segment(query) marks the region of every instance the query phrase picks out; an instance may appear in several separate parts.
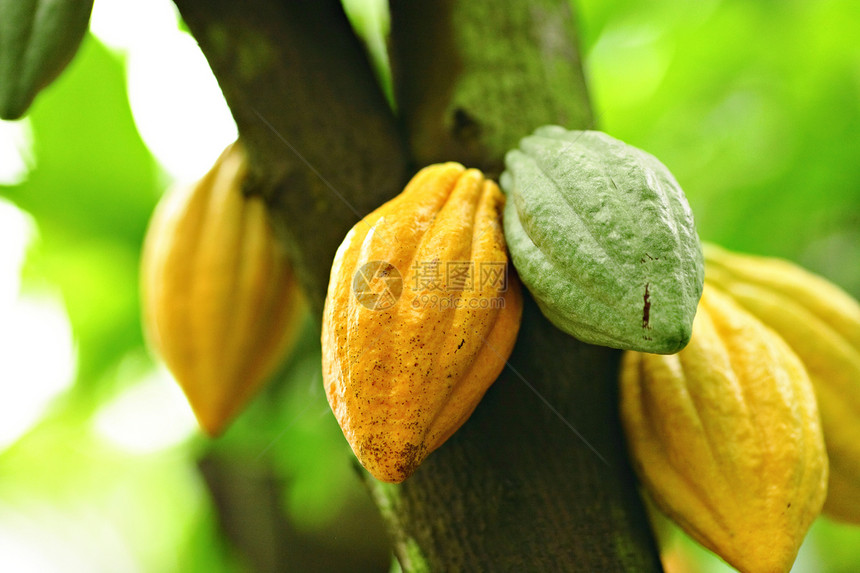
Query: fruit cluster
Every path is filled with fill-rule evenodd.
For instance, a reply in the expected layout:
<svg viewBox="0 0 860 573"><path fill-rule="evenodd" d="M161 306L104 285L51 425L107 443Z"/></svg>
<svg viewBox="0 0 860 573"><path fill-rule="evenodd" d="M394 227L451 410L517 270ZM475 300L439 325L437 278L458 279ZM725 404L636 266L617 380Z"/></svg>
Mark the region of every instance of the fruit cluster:
<svg viewBox="0 0 860 573"><path fill-rule="evenodd" d="M453 162L428 166L416 174L401 194L363 218L346 235L334 259L322 322L323 382L331 408L358 460L377 479L397 483L406 479L467 420L507 362L517 337L523 305L521 280L551 323L585 342L622 349L620 408L633 466L654 503L696 539L741 571L789 571L810 524L820 512L860 524L860 304L838 288L786 261L741 255L700 243L688 203L669 170L651 155L598 132L570 132L551 125L538 130L508 154L500 188L478 171ZM245 405L288 353L301 303L287 258L269 227L262 199L245 195L246 159L240 143L230 146L203 180L168 194L152 218L143 259L144 320L151 344L175 375L205 431L217 436Z"/></svg>

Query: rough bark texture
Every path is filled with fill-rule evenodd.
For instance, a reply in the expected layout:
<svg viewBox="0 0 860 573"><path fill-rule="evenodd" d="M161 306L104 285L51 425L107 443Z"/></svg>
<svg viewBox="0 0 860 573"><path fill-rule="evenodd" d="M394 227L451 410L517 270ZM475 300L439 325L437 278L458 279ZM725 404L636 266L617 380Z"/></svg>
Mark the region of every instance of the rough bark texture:
<svg viewBox="0 0 860 573"><path fill-rule="evenodd" d="M333 255L348 229L371 210L400 191L407 176L407 155L395 119L377 84L362 47L337 0L244 0L175 0L182 15L207 58L227 100L252 161L252 176L247 192L265 194L290 252L299 276L315 310L321 311Z"/></svg>
<svg viewBox="0 0 860 573"><path fill-rule="evenodd" d="M574 23L566 0L449 0L395 1L392 6L392 55L400 114L399 124L388 108L337 1L217 0L175 0L219 80L254 163L255 182L248 191L266 194L315 309L320 310L334 250L357 219L400 191L413 166L454 159L498 175L505 151L540 124L557 123L570 127L590 127L592 119L578 55ZM405 571L660 571L660 564L625 455L617 413L616 378L618 352L581 344L552 327L527 297L523 326L511 363L463 428L401 486L385 485L363 476L389 527L397 555Z"/></svg>
<svg viewBox="0 0 860 573"><path fill-rule="evenodd" d="M617 414L616 375L618 352L586 345L558 331L545 320L531 299L527 299L522 328L509 366L491 388L469 421L419 468L415 475L399 486L382 484L369 476L365 477L395 542L395 552L405 571L660 571L660 567L627 463Z"/></svg>
<svg viewBox="0 0 860 573"><path fill-rule="evenodd" d="M537 127L550 123L576 128L593 127L593 120L579 57L575 25L568 2L555 0L526 1L518 0L474 1L454 0L392 0L391 56L395 79L395 92L414 158L422 165L455 159L495 177L502 171L504 154Z"/></svg>

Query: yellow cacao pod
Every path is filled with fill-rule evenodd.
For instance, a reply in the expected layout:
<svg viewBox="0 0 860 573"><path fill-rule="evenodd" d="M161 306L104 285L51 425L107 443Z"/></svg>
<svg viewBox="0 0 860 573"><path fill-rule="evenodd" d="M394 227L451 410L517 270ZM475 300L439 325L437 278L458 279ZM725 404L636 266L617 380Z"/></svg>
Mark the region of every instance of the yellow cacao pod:
<svg viewBox="0 0 860 573"><path fill-rule="evenodd" d="M675 356L625 352L621 374L621 414L635 470L656 504L689 534L740 571L756 573L788 572L809 526L821 509L826 494L827 462L813 389L803 366L785 342L726 295L706 282L689 345Z"/></svg>
<svg viewBox="0 0 860 573"><path fill-rule="evenodd" d="M332 269L323 318L322 337L323 375L328 401L359 462L377 479L397 483L409 477L428 454L440 446L465 422L502 369L512 349L519 328L522 306L520 285L509 268L501 218L505 199L495 183L484 178L481 172L454 162L426 167L413 178L402 193L363 219L349 232L337 252Z"/></svg>
<svg viewBox="0 0 860 573"><path fill-rule="evenodd" d="M830 482L824 512L832 517L860 524L860 304L849 295L828 281L784 260L733 253L714 245L707 245L705 249L706 263L706 280L719 286L750 312L781 336L804 363L812 381L816 393L830 464Z"/></svg>
<svg viewBox="0 0 860 573"><path fill-rule="evenodd" d="M141 273L143 322L151 348L162 358L182 388L202 428L211 436L219 435L271 375L287 352L296 333L302 308L301 295L283 249L271 230L262 198L244 196L241 188L246 172L245 154L238 142L226 148L210 171L194 185L176 187L162 199L154 214L145 239Z"/></svg>

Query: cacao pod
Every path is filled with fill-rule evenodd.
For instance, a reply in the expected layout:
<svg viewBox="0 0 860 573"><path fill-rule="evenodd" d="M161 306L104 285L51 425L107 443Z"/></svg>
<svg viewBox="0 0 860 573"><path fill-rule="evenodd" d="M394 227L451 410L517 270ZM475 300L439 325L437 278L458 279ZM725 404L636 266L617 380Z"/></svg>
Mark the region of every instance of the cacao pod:
<svg viewBox="0 0 860 573"><path fill-rule="evenodd" d="M38 92L45 87L58 76L74 56L87 29L94 0L0 0L0 119L16 119L25 113Z"/></svg>
<svg viewBox="0 0 860 573"><path fill-rule="evenodd" d="M690 535L742 572L788 572L809 526L820 511L826 494L828 464L813 389L802 363L783 340L725 294L706 283L689 345L678 354L669 356L629 352L624 353L620 379L622 420L635 470L655 503Z"/></svg>
<svg viewBox="0 0 860 573"><path fill-rule="evenodd" d="M831 283L787 261L772 258L737 254L713 245L705 245L706 279L731 295L738 303L781 336L805 364L816 393L830 464L830 482L823 512L838 519L860 523L860 303Z"/></svg>
<svg viewBox="0 0 860 573"><path fill-rule="evenodd" d="M238 141L224 151L211 170L194 185L177 187L162 199L154 214L146 235L141 272L144 326L151 346L167 365L182 388L202 428L212 437L220 434L260 388L284 358L296 334L303 306L300 292L285 253L268 223L265 205L260 197L244 197L241 186L246 174L246 157Z"/></svg>
<svg viewBox="0 0 860 573"><path fill-rule="evenodd" d="M658 353L674 353L687 345L703 282L702 252L691 211L684 194L667 168L651 155L598 131L567 131L557 126L544 126L520 142L520 148L507 153L501 183L508 196L504 224L513 263L524 284L528 287L545 316L560 329L591 344Z"/></svg>
<svg viewBox="0 0 860 573"><path fill-rule="evenodd" d="M349 232L335 255L324 311L322 333L323 377L328 400L345 436L360 462L379 480L397 483L409 477L428 454L440 446L467 420L490 385L495 381L511 352L519 328L522 306L521 291L514 275L508 273L508 261L502 227L503 193L479 171L453 162L430 166L417 173L402 193L364 218Z"/></svg>

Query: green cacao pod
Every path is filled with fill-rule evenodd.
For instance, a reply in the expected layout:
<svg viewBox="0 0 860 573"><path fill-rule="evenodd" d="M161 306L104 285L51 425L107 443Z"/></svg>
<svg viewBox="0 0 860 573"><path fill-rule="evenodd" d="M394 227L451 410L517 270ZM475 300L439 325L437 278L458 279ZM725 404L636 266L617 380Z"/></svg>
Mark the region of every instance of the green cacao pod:
<svg viewBox="0 0 860 573"><path fill-rule="evenodd" d="M544 126L522 140L518 149L508 152L501 184L508 196L504 220L506 237L515 267L546 317L562 330L591 344L663 354L676 353L688 343L704 277L701 247L691 211L684 194L667 168L651 155L598 131L569 131L557 126Z"/></svg>
<svg viewBox="0 0 860 573"><path fill-rule="evenodd" d="M734 253L713 245L705 245L706 282L715 284L733 296L736 301L781 336L805 364L816 392L830 463L830 480L824 512L834 518L860 524L860 303L835 285L785 260Z"/></svg>
<svg viewBox="0 0 860 573"><path fill-rule="evenodd" d="M0 0L0 119L16 119L25 113L39 91L45 87L58 76L74 56L87 29L94 0Z"/></svg>

